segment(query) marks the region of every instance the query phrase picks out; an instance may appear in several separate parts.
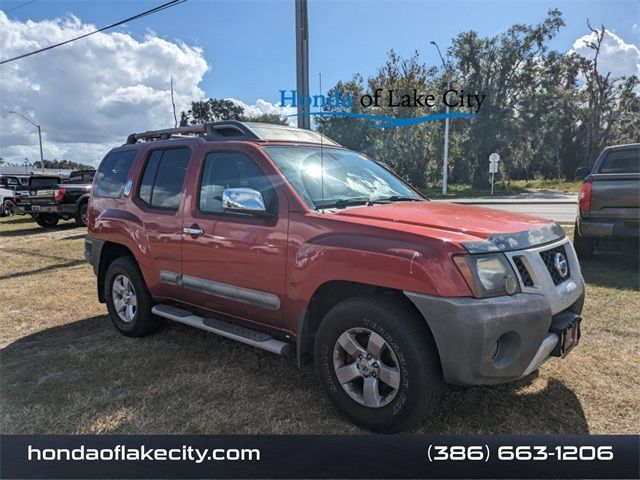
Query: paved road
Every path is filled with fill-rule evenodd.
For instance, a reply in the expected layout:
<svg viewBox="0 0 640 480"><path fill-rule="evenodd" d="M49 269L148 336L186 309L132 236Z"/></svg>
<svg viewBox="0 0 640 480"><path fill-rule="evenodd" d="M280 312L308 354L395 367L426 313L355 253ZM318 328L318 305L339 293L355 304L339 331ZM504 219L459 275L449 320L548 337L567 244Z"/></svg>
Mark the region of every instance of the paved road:
<svg viewBox="0 0 640 480"><path fill-rule="evenodd" d="M481 206L536 216L553 220L563 224L568 223L573 224L577 214L577 208L576 204L551 204L545 203L531 204L509 203L495 203L493 204L483 204Z"/></svg>
<svg viewBox="0 0 640 480"><path fill-rule="evenodd" d="M528 194L505 197L458 198L447 200L456 203L468 204L537 216L550 219L562 223L573 224L577 214L577 194L539 194L535 194Z"/></svg>

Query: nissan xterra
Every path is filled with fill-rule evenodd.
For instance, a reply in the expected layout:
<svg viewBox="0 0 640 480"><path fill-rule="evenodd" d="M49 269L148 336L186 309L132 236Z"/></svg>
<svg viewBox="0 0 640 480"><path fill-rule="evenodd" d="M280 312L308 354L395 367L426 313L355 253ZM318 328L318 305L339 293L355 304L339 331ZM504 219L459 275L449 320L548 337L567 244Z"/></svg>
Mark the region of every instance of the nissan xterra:
<svg viewBox="0 0 640 480"><path fill-rule="evenodd" d="M461 385L500 384L527 376L552 357L563 357L578 343L585 286L571 241L559 225L544 219L493 210L430 201L387 168L312 131L283 126L227 121L130 135L125 144L108 152L98 169L89 202L85 255L97 276L98 298L106 304L114 326L125 335L138 338L159 328L159 316L282 355L292 354L301 368L314 366L330 400L355 423L376 431L391 432L409 429L435 408L444 382Z"/></svg>

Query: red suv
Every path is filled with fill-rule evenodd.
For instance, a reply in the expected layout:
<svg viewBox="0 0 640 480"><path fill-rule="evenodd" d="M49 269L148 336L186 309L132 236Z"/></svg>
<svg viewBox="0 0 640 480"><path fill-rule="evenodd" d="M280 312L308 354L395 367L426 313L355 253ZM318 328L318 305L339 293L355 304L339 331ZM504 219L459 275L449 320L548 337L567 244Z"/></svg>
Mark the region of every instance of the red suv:
<svg viewBox="0 0 640 480"><path fill-rule="evenodd" d="M189 325L281 355L293 355L301 368L314 366L331 401L356 423L376 431L392 432L411 428L436 406L443 382L461 385L495 384L516 380L533 372L552 356L563 357L579 340L584 284L572 245L560 226L551 221L499 211L430 201L385 167L363 155L343 148L316 132L283 126L228 121L130 135L126 144L110 151L99 166L90 200L85 255L97 274L98 294L117 329L127 336L142 336L158 328L160 317Z"/></svg>

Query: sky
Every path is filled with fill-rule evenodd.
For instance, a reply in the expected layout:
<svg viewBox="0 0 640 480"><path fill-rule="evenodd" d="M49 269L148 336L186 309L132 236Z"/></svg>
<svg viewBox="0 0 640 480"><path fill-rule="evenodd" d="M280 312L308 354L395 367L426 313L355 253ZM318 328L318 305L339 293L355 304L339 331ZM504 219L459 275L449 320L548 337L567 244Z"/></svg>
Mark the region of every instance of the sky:
<svg viewBox="0 0 640 480"><path fill-rule="evenodd" d="M42 125L45 158L63 158L96 165L110 147L120 144L129 132L172 126L168 79L173 75L178 110L186 108L191 100L209 97L237 99L251 112L280 112L278 90L295 88L295 29L294 0L233 1L189 0L183 4L57 49L0 66L0 156L12 162L39 159L36 130L8 110L16 110ZM360 72L365 77L374 73L392 48L405 57L417 50L428 64L439 65L437 53L429 41L436 40L444 51L458 33L474 29L482 36L497 35L515 23L535 24L543 20L549 8L559 8L567 24L550 43L552 49L585 51L580 40L589 33L587 19L595 26L604 24L609 31L602 64L617 74L640 73L640 1L453 1L355 0L335 1L309 0L310 74L311 92L318 92L318 73L322 72L323 90ZM159 5L163 0L125 1L0 0L0 55L3 59L67 39Z"/></svg>

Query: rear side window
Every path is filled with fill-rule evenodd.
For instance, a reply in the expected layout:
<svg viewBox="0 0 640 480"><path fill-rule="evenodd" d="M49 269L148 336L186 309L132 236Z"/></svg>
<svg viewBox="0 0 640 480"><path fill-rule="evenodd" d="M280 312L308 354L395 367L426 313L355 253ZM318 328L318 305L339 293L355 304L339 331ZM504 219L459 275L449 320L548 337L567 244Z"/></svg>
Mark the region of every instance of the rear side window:
<svg viewBox="0 0 640 480"><path fill-rule="evenodd" d="M604 160L600 168L599 173L640 173L640 149L631 149L627 150L611 151Z"/></svg>
<svg viewBox="0 0 640 480"><path fill-rule="evenodd" d="M128 151L115 152L107 156L99 168L95 185L93 195L97 197L118 198L122 196L125 184L127 174L137 151L130 150Z"/></svg>
<svg viewBox="0 0 640 480"><path fill-rule="evenodd" d="M179 206L186 171L191 151L187 148L178 148L176 149L156 150L152 152L146 164L138 194L139 199L149 206L159 208L177 210Z"/></svg>

